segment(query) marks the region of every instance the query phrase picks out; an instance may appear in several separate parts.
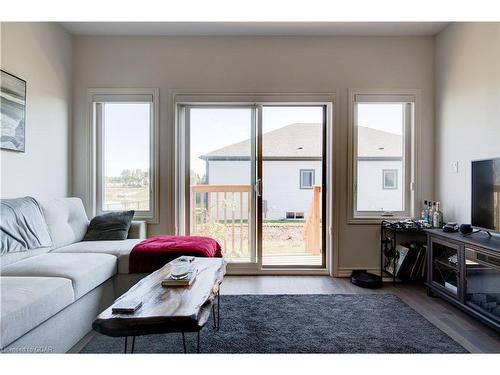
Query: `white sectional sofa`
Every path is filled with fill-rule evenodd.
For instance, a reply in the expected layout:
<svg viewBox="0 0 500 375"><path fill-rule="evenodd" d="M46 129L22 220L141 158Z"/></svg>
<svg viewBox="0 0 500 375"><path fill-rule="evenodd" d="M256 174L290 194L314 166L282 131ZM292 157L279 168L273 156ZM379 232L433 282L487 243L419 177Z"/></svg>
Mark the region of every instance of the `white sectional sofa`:
<svg viewBox="0 0 500 375"><path fill-rule="evenodd" d="M145 222L133 221L126 240L120 241L83 241L89 222L80 198L62 198L39 202L52 240L52 247L5 254L1 256L0 281L1 304L0 351L5 352L24 352L28 353L45 352L66 352L71 348L91 330L91 324L96 315L111 304L120 295L145 275L141 274L128 275L128 259L132 248L146 236Z"/></svg>

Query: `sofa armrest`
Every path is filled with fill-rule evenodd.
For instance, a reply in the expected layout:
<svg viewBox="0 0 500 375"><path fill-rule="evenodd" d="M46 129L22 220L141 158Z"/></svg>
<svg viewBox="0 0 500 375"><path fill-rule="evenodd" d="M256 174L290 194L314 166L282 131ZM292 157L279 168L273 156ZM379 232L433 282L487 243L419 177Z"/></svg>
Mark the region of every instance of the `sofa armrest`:
<svg viewBox="0 0 500 375"><path fill-rule="evenodd" d="M146 237L146 222L144 221L132 221L131 224L128 234L128 238L131 239L145 239Z"/></svg>

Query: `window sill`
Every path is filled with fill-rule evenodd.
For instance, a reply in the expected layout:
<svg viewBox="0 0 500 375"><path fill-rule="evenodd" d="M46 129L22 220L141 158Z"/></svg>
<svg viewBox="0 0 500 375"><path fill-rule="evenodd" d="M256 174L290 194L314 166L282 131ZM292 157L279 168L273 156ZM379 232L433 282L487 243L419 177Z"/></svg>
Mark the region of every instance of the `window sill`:
<svg viewBox="0 0 500 375"><path fill-rule="evenodd" d="M409 219L414 220L414 218L410 216L379 216L375 217L352 217L348 219L347 224L352 225L380 225L383 220L407 220Z"/></svg>
<svg viewBox="0 0 500 375"><path fill-rule="evenodd" d="M146 224L158 224L159 222L159 218L157 214L149 215L144 215L138 214L136 213L133 220L137 220L146 222Z"/></svg>
<svg viewBox="0 0 500 375"><path fill-rule="evenodd" d="M148 217L150 218L142 217L134 217L134 220L143 221L147 224L157 224L159 223L159 219L158 218L154 218Z"/></svg>
<svg viewBox="0 0 500 375"><path fill-rule="evenodd" d="M148 215L141 215L135 214L132 219L134 221L143 221L147 224L159 224L159 219L158 215L152 215L154 216ZM116 211L101 211L97 212L97 210L95 216L104 214L112 212L118 212Z"/></svg>

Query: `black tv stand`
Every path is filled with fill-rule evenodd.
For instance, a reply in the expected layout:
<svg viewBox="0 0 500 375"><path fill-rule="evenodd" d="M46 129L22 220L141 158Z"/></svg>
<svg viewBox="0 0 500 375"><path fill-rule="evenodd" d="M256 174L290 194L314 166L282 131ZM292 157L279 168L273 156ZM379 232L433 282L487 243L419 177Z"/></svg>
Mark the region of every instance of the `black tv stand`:
<svg viewBox="0 0 500 375"><path fill-rule="evenodd" d="M428 239L427 254L427 280L426 284L429 296L437 296L451 303L500 332L500 236L493 235L487 231L481 230L472 233L486 232L487 236L483 235L479 236L463 235L457 232L453 233L448 233L438 229L425 230Z"/></svg>

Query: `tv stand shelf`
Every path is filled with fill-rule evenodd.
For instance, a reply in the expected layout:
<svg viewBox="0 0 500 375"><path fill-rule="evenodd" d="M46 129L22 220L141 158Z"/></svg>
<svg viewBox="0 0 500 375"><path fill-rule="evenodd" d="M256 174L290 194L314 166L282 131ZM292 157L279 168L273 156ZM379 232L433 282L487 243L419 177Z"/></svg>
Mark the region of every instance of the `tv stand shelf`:
<svg viewBox="0 0 500 375"><path fill-rule="evenodd" d="M452 233L443 232L441 229L427 229L425 230L428 234L459 242L473 246L477 246L500 254L500 235L493 235L490 237L487 233L483 232L478 232L471 234L467 235L463 235L458 232Z"/></svg>
<svg viewBox="0 0 500 375"><path fill-rule="evenodd" d="M426 286L430 296L438 296L451 303L490 326L497 331L500 331L500 236L495 235L490 236L482 231L465 236L459 233L446 233L439 229L427 229L427 278Z"/></svg>

